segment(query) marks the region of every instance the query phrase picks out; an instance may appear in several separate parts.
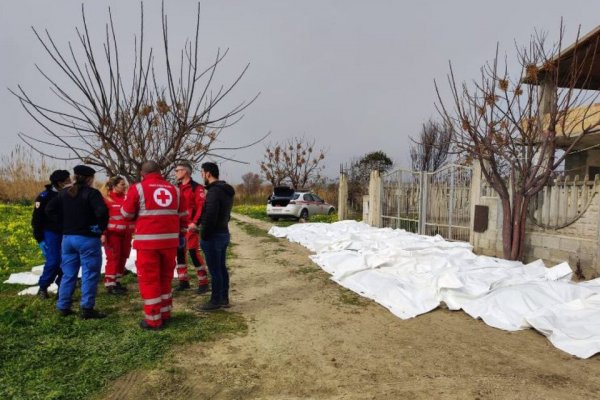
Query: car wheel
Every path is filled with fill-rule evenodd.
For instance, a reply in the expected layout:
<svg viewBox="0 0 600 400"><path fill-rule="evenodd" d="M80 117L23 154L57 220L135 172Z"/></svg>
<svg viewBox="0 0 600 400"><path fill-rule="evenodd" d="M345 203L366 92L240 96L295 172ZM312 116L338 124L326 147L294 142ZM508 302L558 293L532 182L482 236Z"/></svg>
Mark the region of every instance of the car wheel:
<svg viewBox="0 0 600 400"><path fill-rule="evenodd" d="M330 208L328 212L328 215L332 215L335 214L335 210L334 208Z"/></svg>
<svg viewBox="0 0 600 400"><path fill-rule="evenodd" d="M300 217L298 218L305 220L305 221L308 220L309 216L308 210L307 209L303 209L300 214Z"/></svg>
<svg viewBox="0 0 600 400"><path fill-rule="evenodd" d="M273 221L278 221L279 219L279 217L271 217L269 218Z"/></svg>

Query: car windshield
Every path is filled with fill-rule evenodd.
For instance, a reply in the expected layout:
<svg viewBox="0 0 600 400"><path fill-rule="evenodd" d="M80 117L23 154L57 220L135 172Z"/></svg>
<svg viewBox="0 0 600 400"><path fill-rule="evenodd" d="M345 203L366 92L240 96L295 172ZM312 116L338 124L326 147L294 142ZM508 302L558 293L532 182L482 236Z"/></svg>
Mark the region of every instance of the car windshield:
<svg viewBox="0 0 600 400"><path fill-rule="evenodd" d="M299 193L295 193L293 196L293 200L297 200L300 196L300 195Z"/></svg>

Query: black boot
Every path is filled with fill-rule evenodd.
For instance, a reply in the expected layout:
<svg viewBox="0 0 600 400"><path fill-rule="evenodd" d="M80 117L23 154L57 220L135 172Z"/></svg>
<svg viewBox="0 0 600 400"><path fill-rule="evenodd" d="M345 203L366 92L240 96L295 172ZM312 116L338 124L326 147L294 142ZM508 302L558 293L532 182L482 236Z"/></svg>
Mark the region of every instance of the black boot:
<svg viewBox="0 0 600 400"><path fill-rule="evenodd" d="M41 287L38 291L37 296L40 299L45 300L49 298L49 294L48 293L47 288L42 289Z"/></svg>
<svg viewBox="0 0 600 400"><path fill-rule="evenodd" d="M210 286L207 284L203 284L205 285L199 285L197 288L196 293L202 295L200 294L205 294L209 292L210 290Z"/></svg>
<svg viewBox="0 0 600 400"><path fill-rule="evenodd" d="M189 281L180 281L178 285L179 286L176 286L174 290L177 291L183 291L189 289L190 287Z"/></svg>
<svg viewBox="0 0 600 400"><path fill-rule="evenodd" d="M153 331L158 331L162 330L162 326L154 327L151 326L147 324L148 323L144 320L142 320L139 325L141 329Z"/></svg>
<svg viewBox="0 0 600 400"><path fill-rule="evenodd" d="M90 309L82 308L80 312L80 317L85 320L90 319L101 319L106 317L107 315L92 308Z"/></svg>
<svg viewBox="0 0 600 400"><path fill-rule="evenodd" d="M119 282L117 282L116 285L117 289L118 287L119 289L122 293L126 293L128 291L127 287L123 285Z"/></svg>
<svg viewBox="0 0 600 400"><path fill-rule="evenodd" d="M220 304L222 308L230 308L231 306L229 300L229 296L227 295L221 300Z"/></svg>
<svg viewBox="0 0 600 400"><path fill-rule="evenodd" d="M125 291L122 287L116 286L109 286L105 289L107 290L107 294L112 295L122 295L126 294L126 289Z"/></svg>
<svg viewBox="0 0 600 400"><path fill-rule="evenodd" d="M217 310L221 308L221 302L216 300L211 299L197 308L198 311L212 311Z"/></svg>
<svg viewBox="0 0 600 400"><path fill-rule="evenodd" d="M70 309L58 309L58 311L62 317L66 317L71 315L75 313Z"/></svg>

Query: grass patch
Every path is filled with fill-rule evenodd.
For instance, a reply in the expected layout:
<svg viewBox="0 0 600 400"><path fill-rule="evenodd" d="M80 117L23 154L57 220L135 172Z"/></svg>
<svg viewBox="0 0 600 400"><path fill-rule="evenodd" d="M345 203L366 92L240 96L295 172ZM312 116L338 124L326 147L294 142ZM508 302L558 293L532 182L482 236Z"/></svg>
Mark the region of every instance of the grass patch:
<svg viewBox="0 0 600 400"><path fill-rule="evenodd" d="M273 236L268 234L266 230L260 228L253 224L238 220L235 221L240 227L244 231L251 236L261 238L261 242L278 242L277 238Z"/></svg>
<svg viewBox="0 0 600 400"><path fill-rule="evenodd" d="M309 274L314 273L319 271L320 270L314 267L302 267L297 269L296 268L296 272L300 274Z"/></svg>
<svg viewBox="0 0 600 400"><path fill-rule="evenodd" d="M367 302L362 297L355 293L351 291L344 288L339 288L340 292L339 293L339 301L341 304L353 306L366 306Z"/></svg>
<svg viewBox="0 0 600 400"><path fill-rule="evenodd" d="M147 332L140 329L138 324L142 317L142 304L139 294L132 284L136 277L128 274L123 281L130 283L131 289L127 295L120 297L106 295L102 284L98 285L97 308L110 314L105 319L84 321L75 316L61 317L56 313L54 299L43 301L31 296L16 296L23 286L0 284L0 398L5 399L77 399L86 398L100 391L116 378L134 369L157 367L164 354L175 345L193 342L214 340L224 333L244 332L247 328L245 321L240 315L228 312L219 312L203 315L187 311L174 311L172 323L162 332ZM5 281L10 273L26 270L43 261L35 242L31 242L29 223L31 207L0 205L0 282ZM190 293L184 293L173 300L175 304L199 303L200 298ZM74 295L74 311L79 299L79 290Z"/></svg>
<svg viewBox="0 0 600 400"><path fill-rule="evenodd" d="M266 215L266 205L235 205L232 211L253 218L273 223L274 225L283 227L292 225L299 222L294 219L280 219L277 221L273 221ZM332 215L315 215L310 217L308 222L319 222L330 223L338 221L337 214Z"/></svg>
<svg viewBox="0 0 600 400"><path fill-rule="evenodd" d="M280 253L285 252L288 250L284 247L278 247L271 250L270 250L273 255L279 254Z"/></svg>

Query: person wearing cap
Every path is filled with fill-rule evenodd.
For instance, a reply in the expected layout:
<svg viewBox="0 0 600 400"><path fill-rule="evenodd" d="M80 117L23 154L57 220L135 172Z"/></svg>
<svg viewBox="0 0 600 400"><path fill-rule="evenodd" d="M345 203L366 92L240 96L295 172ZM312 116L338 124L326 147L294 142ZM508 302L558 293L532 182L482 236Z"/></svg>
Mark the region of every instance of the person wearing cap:
<svg viewBox="0 0 600 400"><path fill-rule="evenodd" d="M55 221L60 221L62 225L63 241L62 240L61 266L63 274L60 285L59 297L56 306L62 316L67 316L74 313L71 309L72 297L75 290L79 269L82 268L80 315L82 319L91 319L102 318L106 315L94 309L97 289L102 264L101 235L106 230L108 222L108 211L101 194L98 190L92 187L94 180L95 170L89 166L79 165L74 168L74 182L72 186L59 192L57 196L49 202L46 208L46 216Z"/></svg>
<svg viewBox="0 0 600 400"><path fill-rule="evenodd" d="M62 273L60 268L61 260L62 228L59 222L54 222L45 217L45 210L48 202L54 198L62 188L70 184L70 173L66 170L54 170L49 178L50 183L45 186L47 188L36 197L33 210L31 222L33 230L33 235L39 246L45 259L43 271L38 283L39 286L38 297L42 299L48 299L48 287L54 282L59 286Z"/></svg>

